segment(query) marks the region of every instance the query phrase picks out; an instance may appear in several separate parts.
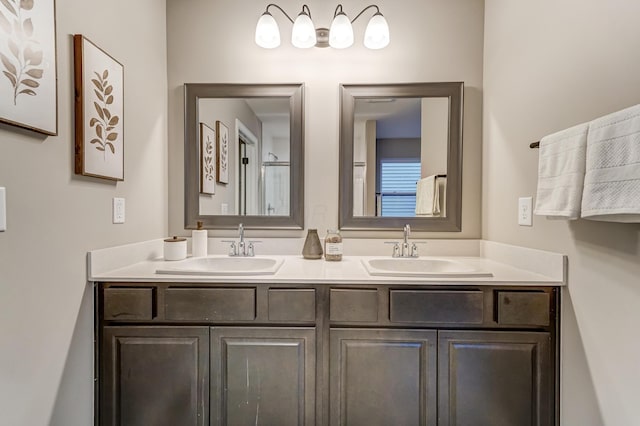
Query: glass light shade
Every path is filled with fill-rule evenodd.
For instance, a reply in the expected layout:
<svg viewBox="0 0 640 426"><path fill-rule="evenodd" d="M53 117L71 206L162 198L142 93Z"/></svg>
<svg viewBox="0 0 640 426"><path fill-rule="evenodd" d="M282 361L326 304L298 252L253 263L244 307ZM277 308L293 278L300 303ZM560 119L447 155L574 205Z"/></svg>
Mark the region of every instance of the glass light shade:
<svg viewBox="0 0 640 426"><path fill-rule="evenodd" d="M280 44L280 35L279 28L276 21L270 13L266 12L259 18L256 28L255 37L256 44L264 48L277 48Z"/></svg>
<svg viewBox="0 0 640 426"><path fill-rule="evenodd" d="M376 13L370 20L365 30L364 45L370 49L381 49L387 46L390 41L389 29L387 21L382 14Z"/></svg>
<svg viewBox="0 0 640 426"><path fill-rule="evenodd" d="M354 40L353 29L349 18L341 11L333 20L330 28L329 37L329 43L331 47L338 49L348 48L353 44Z"/></svg>
<svg viewBox="0 0 640 426"><path fill-rule="evenodd" d="M309 48L315 46L316 42L316 32L311 18L305 13L300 13L294 23L292 31L292 45L298 48Z"/></svg>

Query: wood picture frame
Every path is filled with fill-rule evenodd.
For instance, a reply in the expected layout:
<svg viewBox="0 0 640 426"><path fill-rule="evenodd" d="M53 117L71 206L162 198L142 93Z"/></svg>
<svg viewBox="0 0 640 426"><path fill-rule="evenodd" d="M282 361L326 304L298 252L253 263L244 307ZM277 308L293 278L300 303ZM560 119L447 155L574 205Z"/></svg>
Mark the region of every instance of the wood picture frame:
<svg viewBox="0 0 640 426"><path fill-rule="evenodd" d="M215 195L215 185L217 177L216 131L208 126L204 123L200 123L199 127L200 137L200 194L206 194Z"/></svg>
<svg viewBox="0 0 640 426"><path fill-rule="evenodd" d="M57 63L56 38L55 0L2 0L0 6L0 71L0 122L20 127L47 135L55 136L58 132L57 89Z"/></svg>
<svg viewBox="0 0 640 426"><path fill-rule="evenodd" d="M229 132L227 126L220 121L216 121L216 135L217 139L216 148L217 170L217 182L225 184L229 183L229 166L228 162L229 148Z"/></svg>
<svg viewBox="0 0 640 426"><path fill-rule="evenodd" d="M80 33L73 36L74 44L75 112L75 174L101 178L116 181L124 181L124 66Z"/></svg>

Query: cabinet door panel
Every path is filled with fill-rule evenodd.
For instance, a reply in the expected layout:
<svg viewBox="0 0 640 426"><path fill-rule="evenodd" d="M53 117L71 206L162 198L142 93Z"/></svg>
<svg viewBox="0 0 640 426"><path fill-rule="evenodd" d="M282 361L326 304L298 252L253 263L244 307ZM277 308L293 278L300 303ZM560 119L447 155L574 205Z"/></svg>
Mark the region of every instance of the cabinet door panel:
<svg viewBox="0 0 640 426"><path fill-rule="evenodd" d="M439 426L543 426L552 425L552 406L550 337L549 333L535 332L448 331L439 333Z"/></svg>
<svg viewBox="0 0 640 426"><path fill-rule="evenodd" d="M315 328L265 328L243 327L220 327L211 329L211 370L212 374L211 403L211 416L213 425L276 425L280 426L299 425L313 425L315 414Z"/></svg>
<svg viewBox="0 0 640 426"><path fill-rule="evenodd" d="M104 348L101 361L103 375L101 397L101 424L112 426L169 426L182 425L203 426L208 424L208 387L209 329L204 327L104 327Z"/></svg>
<svg viewBox="0 0 640 426"><path fill-rule="evenodd" d="M435 331L415 330L393 330L331 329L330 334L330 425L335 426L397 426L436 425L436 343L437 335Z"/></svg>

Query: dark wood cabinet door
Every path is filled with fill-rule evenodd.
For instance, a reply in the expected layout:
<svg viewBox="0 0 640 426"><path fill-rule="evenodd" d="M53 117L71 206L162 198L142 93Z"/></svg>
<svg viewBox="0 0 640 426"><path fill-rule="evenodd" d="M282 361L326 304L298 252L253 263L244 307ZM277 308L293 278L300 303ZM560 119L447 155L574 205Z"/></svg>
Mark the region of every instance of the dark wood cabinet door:
<svg viewBox="0 0 640 426"><path fill-rule="evenodd" d="M313 425L315 416L315 402L316 352L314 328L303 328L213 327L211 333L211 424L218 426L291 426Z"/></svg>
<svg viewBox="0 0 640 426"><path fill-rule="evenodd" d="M104 327L103 344L100 358L102 376L101 385L101 425L106 426L204 426L208 424L209 332L208 327Z"/></svg>
<svg viewBox="0 0 640 426"><path fill-rule="evenodd" d="M439 426L553 426L552 394L551 341L549 333L538 332L462 331L444 331L439 333L439 404L438 408Z"/></svg>
<svg viewBox="0 0 640 426"><path fill-rule="evenodd" d="M342 329L330 329L330 425L339 426L434 426L436 422L436 349L437 335L435 331L419 330Z"/></svg>

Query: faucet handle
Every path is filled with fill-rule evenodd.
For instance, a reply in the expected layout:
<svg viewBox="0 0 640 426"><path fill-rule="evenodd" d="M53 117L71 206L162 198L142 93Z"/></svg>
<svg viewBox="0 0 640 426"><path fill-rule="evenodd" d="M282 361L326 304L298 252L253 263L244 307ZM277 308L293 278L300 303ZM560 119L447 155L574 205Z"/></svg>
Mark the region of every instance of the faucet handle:
<svg viewBox="0 0 640 426"><path fill-rule="evenodd" d="M418 250L418 244L426 244L426 241L415 241L413 242L412 242L410 254L411 257L419 257Z"/></svg>
<svg viewBox="0 0 640 426"><path fill-rule="evenodd" d="M228 255L231 256L237 256L238 254L236 245L236 241L228 240L222 240L223 243L230 243L230 246Z"/></svg>
<svg viewBox="0 0 640 426"><path fill-rule="evenodd" d="M247 247L247 251L246 256L253 257L255 256L255 248L254 244L258 243L262 243L262 241L251 240L253 241L248 241Z"/></svg>
<svg viewBox="0 0 640 426"><path fill-rule="evenodd" d="M400 257L400 244L399 242L389 241L385 241L384 244L393 244L393 250L392 257Z"/></svg>

